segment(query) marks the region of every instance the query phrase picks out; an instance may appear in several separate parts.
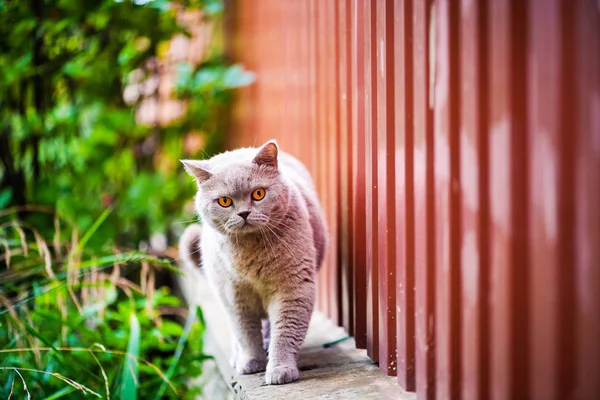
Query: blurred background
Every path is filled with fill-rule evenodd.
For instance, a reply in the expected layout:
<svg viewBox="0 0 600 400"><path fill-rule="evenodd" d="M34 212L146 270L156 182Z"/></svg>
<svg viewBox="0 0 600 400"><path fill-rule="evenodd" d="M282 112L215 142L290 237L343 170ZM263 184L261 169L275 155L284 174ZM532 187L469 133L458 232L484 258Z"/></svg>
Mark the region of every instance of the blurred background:
<svg viewBox="0 0 600 400"><path fill-rule="evenodd" d="M165 255L177 256L172 247L179 234L194 217L192 198L196 187L180 165L180 158L205 158L222 149L235 88L252 83L254 75L229 60L223 46L223 3L218 0L97 0L78 2L64 0L1 1L0 11L0 352L0 397L22 397L28 392L35 398L78 398L93 391L106 398L190 398L201 390L184 390L185 381L201 374L203 325L196 309L187 309L172 292Z"/></svg>
<svg viewBox="0 0 600 400"><path fill-rule="evenodd" d="M182 201L193 195L193 186L182 171L178 160L184 157L205 157L220 149L225 134L232 88L250 83L253 78L238 65L232 65L223 52L221 15L223 6L219 1L139 1L95 1L80 5L67 1L3 2L1 19L2 119L2 188L0 195L0 208L21 207L32 204L52 206L62 218L71 221L80 231L89 228L100 213L108 207L114 208L106 223L99 227L90 244L99 246L111 242L132 247L148 246L149 238L158 235L154 244L161 250L173 240L173 219L183 212ZM53 223L35 222L39 229L53 228Z"/></svg>

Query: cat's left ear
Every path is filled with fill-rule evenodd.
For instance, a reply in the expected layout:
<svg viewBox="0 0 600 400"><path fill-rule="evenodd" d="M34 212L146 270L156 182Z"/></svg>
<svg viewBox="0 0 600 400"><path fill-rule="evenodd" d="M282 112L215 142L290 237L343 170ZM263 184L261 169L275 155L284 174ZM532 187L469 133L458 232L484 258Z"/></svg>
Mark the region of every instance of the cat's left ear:
<svg viewBox="0 0 600 400"><path fill-rule="evenodd" d="M252 162L260 166L261 165L271 166L272 167L277 168L278 164L278 146L275 140L271 140L262 146Z"/></svg>
<svg viewBox="0 0 600 400"><path fill-rule="evenodd" d="M207 180L212 176L208 169L208 162L205 160L180 160L188 173L195 178L201 183Z"/></svg>

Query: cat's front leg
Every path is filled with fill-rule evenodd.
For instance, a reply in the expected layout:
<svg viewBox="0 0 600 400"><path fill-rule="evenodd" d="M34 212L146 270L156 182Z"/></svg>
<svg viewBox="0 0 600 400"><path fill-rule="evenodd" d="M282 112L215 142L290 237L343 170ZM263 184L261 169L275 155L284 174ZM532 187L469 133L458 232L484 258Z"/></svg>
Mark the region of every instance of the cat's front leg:
<svg viewBox="0 0 600 400"><path fill-rule="evenodd" d="M266 354L263 345L263 341L261 329L261 319L246 309L239 307L232 312L232 320L234 339L233 347L237 349L237 354L233 354L232 364L239 374L251 374L265 371L266 365Z"/></svg>
<svg viewBox="0 0 600 400"><path fill-rule="evenodd" d="M298 352L306 336L314 304L314 296L299 295L291 297L277 298L272 300L269 306L269 316L271 328L271 334L269 350L269 360L265 379L267 384L283 384L293 382L299 379L299 372L297 364Z"/></svg>

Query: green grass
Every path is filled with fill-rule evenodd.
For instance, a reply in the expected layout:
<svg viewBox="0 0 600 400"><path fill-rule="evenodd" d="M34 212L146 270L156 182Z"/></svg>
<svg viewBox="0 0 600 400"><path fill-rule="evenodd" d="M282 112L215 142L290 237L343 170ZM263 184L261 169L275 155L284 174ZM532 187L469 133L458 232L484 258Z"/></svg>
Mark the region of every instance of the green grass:
<svg viewBox="0 0 600 400"><path fill-rule="evenodd" d="M137 400L138 396L137 389L139 380L138 361L140 349L140 325L135 313L130 313L130 334L127 349L127 356L124 361L122 375L122 384L120 392L120 397L123 399Z"/></svg>
<svg viewBox="0 0 600 400"><path fill-rule="evenodd" d="M154 257L139 251L110 249L92 252L86 244L110 214L107 209L81 238L63 228L47 241L35 229L20 222L16 214L4 211L0 218L0 398L77 399L84 397L110 399L192 399L202 388L188 388L186 382L202 373L202 361L207 358L202 349L203 319L198 317L199 311L185 308L166 286L157 285L161 271L177 271L169 260Z"/></svg>

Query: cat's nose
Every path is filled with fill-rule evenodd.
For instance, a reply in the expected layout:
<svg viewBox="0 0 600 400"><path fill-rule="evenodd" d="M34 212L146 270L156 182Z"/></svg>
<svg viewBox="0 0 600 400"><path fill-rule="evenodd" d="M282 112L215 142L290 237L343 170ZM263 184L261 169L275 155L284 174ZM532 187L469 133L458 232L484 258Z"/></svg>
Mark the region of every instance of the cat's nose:
<svg viewBox="0 0 600 400"><path fill-rule="evenodd" d="M237 214L245 220L247 219L247 218L250 213L250 211L244 211Z"/></svg>

